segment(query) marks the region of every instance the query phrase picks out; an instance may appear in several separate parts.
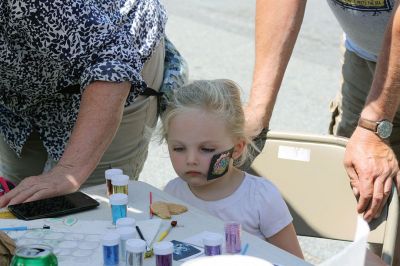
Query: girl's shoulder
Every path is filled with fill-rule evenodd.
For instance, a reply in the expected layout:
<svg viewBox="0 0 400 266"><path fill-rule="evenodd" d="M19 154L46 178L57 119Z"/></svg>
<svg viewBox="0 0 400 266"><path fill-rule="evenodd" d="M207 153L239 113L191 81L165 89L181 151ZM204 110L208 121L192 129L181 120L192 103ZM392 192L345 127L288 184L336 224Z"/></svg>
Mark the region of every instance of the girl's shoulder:
<svg viewBox="0 0 400 266"><path fill-rule="evenodd" d="M277 187L269 180L265 177L263 177L252 175L246 172L245 173L245 181L249 187L250 186L256 190L277 190Z"/></svg>
<svg viewBox="0 0 400 266"><path fill-rule="evenodd" d="M245 173L245 179L246 185L248 189L247 193L251 193L248 195L254 195L254 200L257 202L263 202L263 204L270 202L272 203L276 201L276 200L280 201L282 198L281 194L279 190L271 181L264 177L255 176L248 173Z"/></svg>

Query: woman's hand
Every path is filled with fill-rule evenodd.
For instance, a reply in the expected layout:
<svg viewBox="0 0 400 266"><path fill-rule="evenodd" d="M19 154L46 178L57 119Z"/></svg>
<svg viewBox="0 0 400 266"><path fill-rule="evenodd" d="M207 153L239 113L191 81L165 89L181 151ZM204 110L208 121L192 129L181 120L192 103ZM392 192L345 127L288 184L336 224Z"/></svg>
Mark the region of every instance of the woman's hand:
<svg viewBox="0 0 400 266"><path fill-rule="evenodd" d="M58 164L50 171L37 176L31 176L26 178L22 181L13 189L1 197L0 198L0 207L6 207L4 206L25 202L71 193L78 190L82 182L75 176L71 172L71 168Z"/></svg>

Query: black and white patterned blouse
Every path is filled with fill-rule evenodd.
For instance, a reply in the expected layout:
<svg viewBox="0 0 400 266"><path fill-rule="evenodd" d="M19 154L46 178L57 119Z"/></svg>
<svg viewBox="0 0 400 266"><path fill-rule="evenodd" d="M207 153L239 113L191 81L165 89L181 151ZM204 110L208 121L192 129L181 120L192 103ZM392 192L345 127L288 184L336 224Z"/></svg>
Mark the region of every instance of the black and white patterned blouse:
<svg viewBox="0 0 400 266"><path fill-rule="evenodd" d="M125 106L132 103L145 85L140 75L144 63L150 56L153 50L164 35L165 24L167 19L165 9L158 0L0 0L0 131L8 145L19 155L25 142L33 129L38 131L46 149L53 159L59 160L70 135L78 114L81 94L89 83L96 80L109 81L131 81L132 89ZM80 93L68 93L65 88L72 86L80 87Z"/></svg>

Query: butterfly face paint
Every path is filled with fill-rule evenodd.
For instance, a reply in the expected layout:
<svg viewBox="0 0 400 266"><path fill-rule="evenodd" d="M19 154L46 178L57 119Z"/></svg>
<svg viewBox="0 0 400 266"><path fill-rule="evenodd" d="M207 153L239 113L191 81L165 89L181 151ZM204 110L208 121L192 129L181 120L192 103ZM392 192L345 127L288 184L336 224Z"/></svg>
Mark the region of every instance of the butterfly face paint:
<svg viewBox="0 0 400 266"><path fill-rule="evenodd" d="M234 147L229 150L218 154L214 155L211 160L209 169L208 171L207 180L212 180L218 178L222 176L227 172L229 168L230 160L232 158L233 150L234 152Z"/></svg>

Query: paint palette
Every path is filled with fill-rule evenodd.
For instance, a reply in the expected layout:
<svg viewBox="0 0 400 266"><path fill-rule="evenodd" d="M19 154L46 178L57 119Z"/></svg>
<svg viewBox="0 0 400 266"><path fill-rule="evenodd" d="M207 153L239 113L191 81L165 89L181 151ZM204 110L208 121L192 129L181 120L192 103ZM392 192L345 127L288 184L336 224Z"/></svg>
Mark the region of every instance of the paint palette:
<svg viewBox="0 0 400 266"><path fill-rule="evenodd" d="M16 231L11 231L7 234L15 241L17 246L33 244L44 244L52 247L60 265L68 265L73 262L79 265L80 263L88 265L89 262L92 265L98 265L97 261L102 262L98 255L101 254L101 234L89 234L65 232L61 232L50 230L40 230Z"/></svg>

